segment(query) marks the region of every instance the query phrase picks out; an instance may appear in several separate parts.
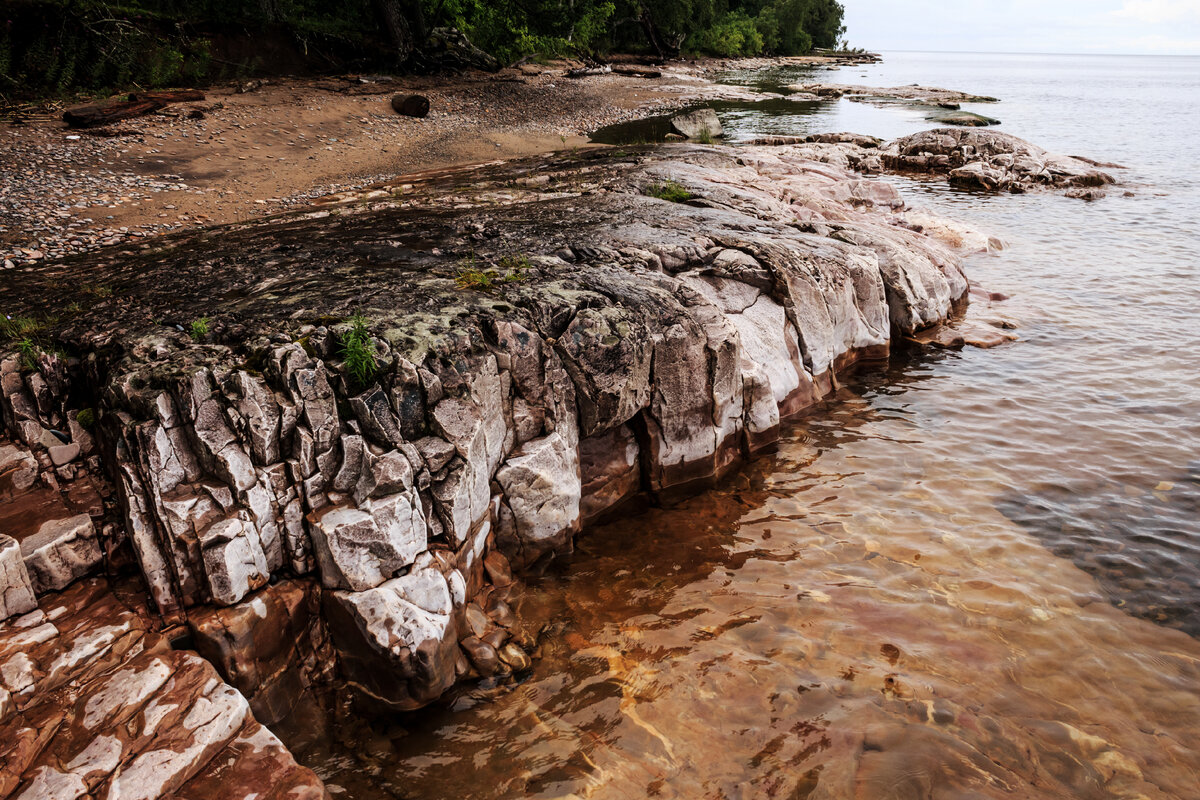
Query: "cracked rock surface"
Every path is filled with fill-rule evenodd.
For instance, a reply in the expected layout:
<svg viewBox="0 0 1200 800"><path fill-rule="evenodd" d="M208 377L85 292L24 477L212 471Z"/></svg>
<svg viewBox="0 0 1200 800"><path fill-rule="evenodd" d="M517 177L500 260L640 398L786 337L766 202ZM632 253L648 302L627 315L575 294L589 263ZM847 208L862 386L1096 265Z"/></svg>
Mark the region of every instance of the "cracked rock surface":
<svg viewBox="0 0 1200 800"><path fill-rule="evenodd" d="M151 631L147 620L118 601L103 581L90 579L42 599L40 606L0 624L0 798L127 798L190 797L242 799L252 787L261 797L320 798L328 796L314 773L298 765L276 737L256 721L242 695L223 682L209 663L195 654L171 650L164 637Z"/></svg>
<svg viewBox="0 0 1200 800"><path fill-rule="evenodd" d="M198 796L222 776L204 771L218 750L241 763L278 763L248 709L272 724L289 718L306 690L335 682L372 709L404 711L430 703L461 679L510 675L528 668L530 643L508 609L514 569L536 568L570 551L581 528L641 494L665 500L703 486L779 436L780 421L821 401L860 363L885 359L895 339L932 335L964 303L969 287L959 255L990 246L986 237L909 211L894 186L848 170L883 167L877 150L838 136L785 146L732 149L686 145L585 151L410 176L402 182L334 196L321 209L163 238L136 254L104 252L26 274L12 289L10 310L41 325L35 357L0 344L0 410L9 443L0 442L0 526L18 504L27 522L0 540L3 614L28 613L32 595L67 598L96 570L137 573L163 625L186 624L194 645L237 691L216 680L206 662L179 652L144 666L180 675L213 712L187 730L206 731L203 743L163 744L162 770L71 767L81 755L63 755L42 773L31 759L19 780L58 781L91 793L98 782L169 781L146 795ZM87 757L108 766L125 739Z"/></svg>

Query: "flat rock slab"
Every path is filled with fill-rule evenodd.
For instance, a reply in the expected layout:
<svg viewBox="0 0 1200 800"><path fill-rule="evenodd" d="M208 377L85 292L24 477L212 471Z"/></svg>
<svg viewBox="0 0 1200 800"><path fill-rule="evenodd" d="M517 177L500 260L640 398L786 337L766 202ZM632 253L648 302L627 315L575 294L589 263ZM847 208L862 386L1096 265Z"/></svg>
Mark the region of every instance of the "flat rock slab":
<svg viewBox="0 0 1200 800"><path fill-rule="evenodd" d="M263 797L324 798L324 788L313 772L298 766L280 742L254 720L243 697L220 679L210 664L192 653L171 650L165 638L151 630L147 620L119 602L102 581L90 579L43 600L39 608L0 624L0 797L39 800L62 797L188 797L239 800L254 792Z"/></svg>
<svg viewBox="0 0 1200 800"><path fill-rule="evenodd" d="M896 87L880 87L855 85L813 83L806 83L788 87L794 90L814 94L821 97L844 97L849 100L879 105L890 105L898 103L928 105L957 108L959 103L990 103L999 102L997 98L941 88L915 85Z"/></svg>

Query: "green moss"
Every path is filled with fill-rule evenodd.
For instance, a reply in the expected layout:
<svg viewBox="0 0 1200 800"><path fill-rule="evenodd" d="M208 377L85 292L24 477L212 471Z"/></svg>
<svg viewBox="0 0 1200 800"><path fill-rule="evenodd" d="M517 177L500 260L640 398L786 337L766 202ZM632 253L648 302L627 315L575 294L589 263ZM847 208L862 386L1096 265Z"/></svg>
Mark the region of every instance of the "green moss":
<svg viewBox="0 0 1200 800"><path fill-rule="evenodd" d="M92 408L84 408L78 412L76 420L80 426L87 430L92 429L96 423L96 411Z"/></svg>
<svg viewBox="0 0 1200 800"><path fill-rule="evenodd" d="M683 203L693 199L695 196L680 184L674 181L668 181L662 184L658 184L648 187L644 192L646 195L670 202Z"/></svg>

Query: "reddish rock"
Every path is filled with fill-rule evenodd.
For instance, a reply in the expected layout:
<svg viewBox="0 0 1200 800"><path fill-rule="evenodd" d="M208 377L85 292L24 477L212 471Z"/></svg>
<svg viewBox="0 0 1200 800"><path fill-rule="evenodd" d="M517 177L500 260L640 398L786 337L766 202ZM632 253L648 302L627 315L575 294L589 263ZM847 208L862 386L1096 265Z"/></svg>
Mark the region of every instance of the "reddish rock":
<svg viewBox="0 0 1200 800"><path fill-rule="evenodd" d="M262 797L323 797L324 789L313 772L298 766L285 748L255 721L244 698L232 687L222 682L211 665L193 653L171 650L163 636L151 630L147 619L120 603L102 580L78 582L62 593L44 597L39 608L0 624L0 797L44 798L89 796L98 798L245 797L249 786ZM210 781L217 774L224 789L218 791Z"/></svg>
<svg viewBox="0 0 1200 800"><path fill-rule="evenodd" d="M483 677L491 677L499 668L499 658L494 647L475 636L471 636L461 642L461 646L475 670Z"/></svg>
<svg viewBox="0 0 1200 800"><path fill-rule="evenodd" d="M288 580L262 589L235 606L224 608L205 608L189 613L189 625L197 652L214 664L223 677L246 697L256 718L264 724L273 725L288 717L302 700L311 699L315 684L327 679L335 661L320 613L320 589L312 580Z"/></svg>

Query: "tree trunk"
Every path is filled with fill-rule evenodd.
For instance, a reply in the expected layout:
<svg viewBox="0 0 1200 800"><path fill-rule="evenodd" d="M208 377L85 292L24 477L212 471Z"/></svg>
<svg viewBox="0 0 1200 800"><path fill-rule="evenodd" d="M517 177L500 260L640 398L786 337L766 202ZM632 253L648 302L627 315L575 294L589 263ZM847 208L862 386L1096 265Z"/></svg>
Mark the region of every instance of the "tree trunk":
<svg viewBox="0 0 1200 800"><path fill-rule="evenodd" d="M678 57L680 53L679 44L668 41L659 29L645 4L639 3L640 15L638 20L642 27L651 46L660 60L665 60Z"/></svg>
<svg viewBox="0 0 1200 800"><path fill-rule="evenodd" d="M416 44L411 26L403 11L399 0L372 0L372 4L389 43L394 50L397 62L402 64L410 60L416 48Z"/></svg>

